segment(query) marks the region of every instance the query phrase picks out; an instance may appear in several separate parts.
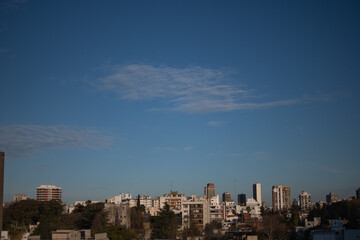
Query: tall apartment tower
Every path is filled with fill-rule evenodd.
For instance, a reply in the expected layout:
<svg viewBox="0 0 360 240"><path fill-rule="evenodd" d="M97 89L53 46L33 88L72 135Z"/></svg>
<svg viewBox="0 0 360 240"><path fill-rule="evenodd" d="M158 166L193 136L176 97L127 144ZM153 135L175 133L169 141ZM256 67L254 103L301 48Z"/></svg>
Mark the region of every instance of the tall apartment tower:
<svg viewBox="0 0 360 240"><path fill-rule="evenodd" d="M273 211L279 211L286 210L290 209L291 205L290 188L290 186L278 185L276 185L272 187L272 203Z"/></svg>
<svg viewBox="0 0 360 240"><path fill-rule="evenodd" d="M331 204L331 203L339 201L338 200L338 195L333 192L330 193L326 195L326 200L327 204Z"/></svg>
<svg viewBox="0 0 360 240"><path fill-rule="evenodd" d="M310 210L311 206L312 206L311 199L311 194L310 194L306 192L302 191L299 195L300 208L302 212L304 212Z"/></svg>
<svg viewBox="0 0 360 240"><path fill-rule="evenodd" d="M253 197L259 204L260 202L260 207L262 203L261 187L261 183L256 183L254 184L253 185Z"/></svg>
<svg viewBox="0 0 360 240"><path fill-rule="evenodd" d="M224 192L222 196L223 203L224 202L231 202L231 193L229 192Z"/></svg>
<svg viewBox="0 0 360 240"><path fill-rule="evenodd" d="M62 191L61 187L57 187L53 185L42 185L38 187L37 188L37 200L40 201L47 201L54 200L61 201L61 197Z"/></svg>
<svg viewBox="0 0 360 240"><path fill-rule="evenodd" d="M356 198L359 199L360 199L360 189L359 187L356 191Z"/></svg>
<svg viewBox="0 0 360 240"><path fill-rule="evenodd" d="M243 194L238 194L238 204L242 206L246 206L246 194L241 193Z"/></svg>
<svg viewBox="0 0 360 240"><path fill-rule="evenodd" d="M206 198L207 199L212 199L210 198L215 197L215 185L212 183L208 183L206 187L204 189L204 194Z"/></svg>
<svg viewBox="0 0 360 240"><path fill-rule="evenodd" d="M4 175L4 168L5 154L4 152L0 152L0 236L1 238L1 234L3 222L3 193Z"/></svg>

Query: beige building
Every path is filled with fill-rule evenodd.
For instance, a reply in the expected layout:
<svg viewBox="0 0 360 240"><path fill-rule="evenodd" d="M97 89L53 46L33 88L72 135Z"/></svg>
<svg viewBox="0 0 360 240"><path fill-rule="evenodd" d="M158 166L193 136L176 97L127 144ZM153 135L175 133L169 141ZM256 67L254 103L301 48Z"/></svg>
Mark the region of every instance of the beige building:
<svg viewBox="0 0 360 240"><path fill-rule="evenodd" d="M165 204L169 205L171 211L172 210L176 214L180 213L182 209L182 202L186 200L187 199L185 195L184 194L180 194L176 191L174 192L169 193L171 194L166 194L161 197L160 198L160 208L164 208Z"/></svg>
<svg viewBox="0 0 360 240"><path fill-rule="evenodd" d="M81 235L80 231L70 230L59 230L51 232L52 236L52 240L81 240Z"/></svg>
<svg viewBox="0 0 360 240"><path fill-rule="evenodd" d="M20 194L18 194L14 196L14 202L19 202L20 201L27 200L30 198L26 195Z"/></svg>
<svg viewBox="0 0 360 240"><path fill-rule="evenodd" d="M222 201L225 202L231 202L231 193L229 192L224 192L222 196Z"/></svg>
<svg viewBox="0 0 360 240"><path fill-rule="evenodd" d="M195 226L198 230L202 231L207 223L210 223L210 209L209 202L206 198L200 197L193 197L193 198L183 201L182 206L182 227L183 229L190 228L190 226Z"/></svg>
<svg viewBox="0 0 360 240"><path fill-rule="evenodd" d="M290 186L278 185L276 185L272 187L272 203L273 211L279 211L286 210L290 209L291 205Z"/></svg>
<svg viewBox="0 0 360 240"><path fill-rule="evenodd" d="M302 212L305 212L311 209L312 205L311 198L311 194L310 194L306 192L302 191L299 195L299 198L300 208Z"/></svg>

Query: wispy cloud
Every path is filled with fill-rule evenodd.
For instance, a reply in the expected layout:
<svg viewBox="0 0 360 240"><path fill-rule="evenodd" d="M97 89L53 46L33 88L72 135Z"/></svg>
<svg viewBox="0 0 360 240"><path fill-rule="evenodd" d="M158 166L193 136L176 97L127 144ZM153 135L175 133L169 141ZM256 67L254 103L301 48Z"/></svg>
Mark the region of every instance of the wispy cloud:
<svg viewBox="0 0 360 240"><path fill-rule="evenodd" d="M329 173L339 174L343 174L344 172L344 171L340 169L332 168L325 166L318 165L318 168L323 171Z"/></svg>
<svg viewBox="0 0 360 240"><path fill-rule="evenodd" d="M187 152L192 150L194 148L190 146L187 146L182 148L180 147L177 148L173 147L160 147L155 150L157 152Z"/></svg>
<svg viewBox="0 0 360 240"><path fill-rule="evenodd" d="M266 161L271 159L271 153L267 152L259 151L260 152L256 152L251 155L253 155L253 159L259 161Z"/></svg>
<svg viewBox="0 0 360 240"><path fill-rule="evenodd" d="M227 156L236 157L242 157L246 155L242 153L230 153L226 155L229 155Z"/></svg>
<svg viewBox="0 0 360 240"><path fill-rule="evenodd" d="M298 98L273 101L255 102L248 101L256 97L253 90L243 88L232 80L228 71L221 69L216 70L207 68L199 67L177 68L166 66L156 66L141 64L131 64L120 66L111 66L108 74L104 77L97 79L97 85L99 89L116 93L121 99L134 100L149 100L160 99L168 107L160 108L160 110L167 109L173 111L177 111L189 113L223 112L246 109L255 109L289 105L300 103L304 99ZM159 108L155 108L151 110L159 110Z"/></svg>
<svg viewBox="0 0 360 240"><path fill-rule="evenodd" d="M162 148L158 148L157 151L168 151L175 152L178 150L176 148L172 147L164 147Z"/></svg>
<svg viewBox="0 0 360 240"><path fill-rule="evenodd" d="M226 123L222 121L210 121L205 124L208 126L217 127L221 127Z"/></svg>
<svg viewBox="0 0 360 240"><path fill-rule="evenodd" d="M0 150L5 152L10 158L23 157L28 157L37 152L46 149L72 149L85 148L97 150L111 145L111 137L103 135L101 132L93 129L78 130L65 126L50 126L28 125L16 125L10 126L0 127Z"/></svg>
<svg viewBox="0 0 360 240"><path fill-rule="evenodd" d="M188 147L184 147L184 151L188 152L186 151L190 151L194 148L190 146L186 146Z"/></svg>

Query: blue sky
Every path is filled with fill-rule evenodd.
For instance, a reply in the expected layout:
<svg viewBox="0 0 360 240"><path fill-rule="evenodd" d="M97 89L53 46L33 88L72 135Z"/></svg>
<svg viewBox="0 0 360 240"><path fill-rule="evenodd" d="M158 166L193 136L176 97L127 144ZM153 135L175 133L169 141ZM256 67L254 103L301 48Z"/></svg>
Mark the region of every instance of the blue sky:
<svg viewBox="0 0 360 240"><path fill-rule="evenodd" d="M51 184L63 187L63 201L70 203L76 200L103 200L122 192L135 194L161 195L173 189L185 194L203 194L203 187L210 182L215 183L217 192L245 193L251 197L253 183L261 181L264 201L271 205L271 185L290 185L292 198L297 198L301 190L311 193L314 201L325 200L325 194L333 191L341 197L353 196L360 185L360 138L360 26L360 1L87 1L6 1L0 3L0 79L1 83L0 106L0 149L6 152L5 187L4 199L10 202L15 194L23 193L35 198L36 187L42 184Z"/></svg>

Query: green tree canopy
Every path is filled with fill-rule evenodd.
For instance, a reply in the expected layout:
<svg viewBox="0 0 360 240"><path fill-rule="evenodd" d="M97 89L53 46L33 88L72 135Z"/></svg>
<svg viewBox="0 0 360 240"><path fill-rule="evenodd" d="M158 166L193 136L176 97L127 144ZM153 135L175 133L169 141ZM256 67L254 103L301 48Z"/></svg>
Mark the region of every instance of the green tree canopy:
<svg viewBox="0 0 360 240"><path fill-rule="evenodd" d="M151 238L154 239L174 239L176 238L179 221L179 219L175 214L172 210L171 212L169 205L166 204L164 208L160 212L159 216L152 217L151 221L152 225L152 233Z"/></svg>

